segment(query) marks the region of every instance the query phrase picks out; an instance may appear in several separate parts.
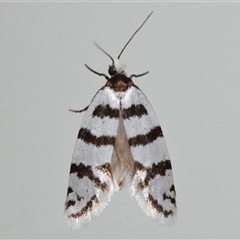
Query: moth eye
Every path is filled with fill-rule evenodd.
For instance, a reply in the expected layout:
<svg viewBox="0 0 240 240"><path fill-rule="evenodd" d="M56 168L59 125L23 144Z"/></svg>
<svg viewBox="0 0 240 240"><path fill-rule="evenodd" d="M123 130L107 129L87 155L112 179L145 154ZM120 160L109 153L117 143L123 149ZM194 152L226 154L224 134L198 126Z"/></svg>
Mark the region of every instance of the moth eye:
<svg viewBox="0 0 240 240"><path fill-rule="evenodd" d="M116 70L114 66L109 66L108 73L112 76L116 74Z"/></svg>

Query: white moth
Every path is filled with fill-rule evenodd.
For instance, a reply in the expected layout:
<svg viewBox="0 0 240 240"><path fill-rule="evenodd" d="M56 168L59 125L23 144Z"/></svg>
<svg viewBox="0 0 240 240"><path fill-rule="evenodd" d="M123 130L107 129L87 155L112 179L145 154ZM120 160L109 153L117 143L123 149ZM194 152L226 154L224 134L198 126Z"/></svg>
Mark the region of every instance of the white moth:
<svg viewBox="0 0 240 240"><path fill-rule="evenodd" d="M162 224L171 225L175 222L177 210L176 203L176 194L173 180L172 167L162 131L157 118L151 105L142 91L133 83L132 78L142 76L149 72L141 74L127 77L124 71L125 67L119 59L123 51L134 36L148 19L152 13L151 13L129 40L119 55L117 60L115 60L101 48L97 45L103 52L111 58L112 62L109 68L110 77L102 73L99 73L86 66L91 71L107 79L106 84L96 93L88 107L79 111L70 110L76 112L87 111L81 125L76 142L71 165L64 215L64 221L71 228L76 229L81 228L89 224L92 218L98 216L103 209L108 203L115 192L121 189L126 185L130 185L130 192L132 196L135 196L140 206L146 214Z"/></svg>

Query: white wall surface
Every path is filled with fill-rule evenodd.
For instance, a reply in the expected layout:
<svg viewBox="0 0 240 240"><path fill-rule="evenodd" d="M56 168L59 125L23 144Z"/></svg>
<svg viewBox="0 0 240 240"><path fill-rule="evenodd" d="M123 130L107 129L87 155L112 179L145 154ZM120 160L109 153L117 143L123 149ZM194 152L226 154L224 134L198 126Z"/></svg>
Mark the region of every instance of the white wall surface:
<svg viewBox="0 0 240 240"><path fill-rule="evenodd" d="M1 3L0 8L0 162L0 238L197 238L240 238L240 213L240 173L240 126L240 3L76 3L28 3ZM107 73L109 59L93 45L94 39L115 58L133 33L151 11L155 12L124 52L121 59L128 64L127 74L140 73L149 70L151 73L134 81L147 95L155 110L165 135L172 162L177 195L178 219L174 227L168 228L160 226L146 216L138 206L136 200L129 197L128 190L117 193L102 214L92 222L88 228L76 231L67 229L62 220L62 216L66 194L71 157L79 127L84 114L68 113L67 108L81 109L87 106L98 89L105 84L105 79L93 74L84 67L85 62L97 71Z"/></svg>

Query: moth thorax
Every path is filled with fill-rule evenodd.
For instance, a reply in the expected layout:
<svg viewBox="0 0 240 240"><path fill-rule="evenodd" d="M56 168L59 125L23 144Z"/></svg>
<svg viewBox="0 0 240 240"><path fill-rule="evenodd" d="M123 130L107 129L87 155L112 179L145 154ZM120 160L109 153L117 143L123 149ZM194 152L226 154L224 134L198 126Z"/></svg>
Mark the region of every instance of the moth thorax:
<svg viewBox="0 0 240 240"><path fill-rule="evenodd" d="M114 62L109 65L109 69L108 71L111 76L112 76L118 73L124 73L126 68L126 65L118 59L114 59Z"/></svg>

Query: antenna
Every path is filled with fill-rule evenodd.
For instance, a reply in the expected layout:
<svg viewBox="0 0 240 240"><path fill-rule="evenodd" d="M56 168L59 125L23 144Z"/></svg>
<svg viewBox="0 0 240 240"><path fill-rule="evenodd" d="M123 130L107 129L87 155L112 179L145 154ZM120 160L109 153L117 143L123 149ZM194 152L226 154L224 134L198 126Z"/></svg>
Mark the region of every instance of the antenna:
<svg viewBox="0 0 240 240"><path fill-rule="evenodd" d="M141 25L134 33L125 45L121 51L118 57L118 59L119 59L121 55L129 43L135 35L142 27L149 18L153 13L152 11ZM102 49L101 50L104 52Z"/></svg>
<svg viewBox="0 0 240 240"><path fill-rule="evenodd" d="M112 62L114 66L114 59L104 50L94 41L95 46L98 48L109 57L112 61Z"/></svg>

